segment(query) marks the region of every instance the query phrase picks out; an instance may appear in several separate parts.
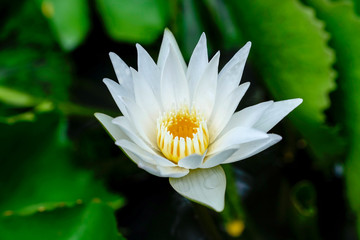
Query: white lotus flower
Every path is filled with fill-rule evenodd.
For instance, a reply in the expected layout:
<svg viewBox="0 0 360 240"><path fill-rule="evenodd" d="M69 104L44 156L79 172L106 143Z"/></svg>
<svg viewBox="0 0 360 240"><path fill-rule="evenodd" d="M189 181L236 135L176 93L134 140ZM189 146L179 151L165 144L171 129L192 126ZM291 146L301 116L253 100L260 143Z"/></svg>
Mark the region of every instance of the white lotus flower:
<svg viewBox="0 0 360 240"><path fill-rule="evenodd" d="M224 207L224 196L226 185L225 174L220 164L232 163L249 157L271 146L282 139L279 135L266 133L278 122L302 102L301 98L277 102L269 101L252 106L235 113L236 107L248 88L250 83L239 84L251 44L250 42L237 52L218 74L219 52L208 62L208 58L205 33L202 35L192 55L188 67L184 60L174 37L169 30L165 30L157 64L141 46L137 44L138 60L138 71L128 67L116 54L110 52L110 57L114 67L119 84L109 79L103 79L123 115L115 118L99 113L94 114L112 136L119 147L141 168L154 175L161 177L169 177L171 186L179 193L185 197L210 207L218 211L222 211Z"/></svg>

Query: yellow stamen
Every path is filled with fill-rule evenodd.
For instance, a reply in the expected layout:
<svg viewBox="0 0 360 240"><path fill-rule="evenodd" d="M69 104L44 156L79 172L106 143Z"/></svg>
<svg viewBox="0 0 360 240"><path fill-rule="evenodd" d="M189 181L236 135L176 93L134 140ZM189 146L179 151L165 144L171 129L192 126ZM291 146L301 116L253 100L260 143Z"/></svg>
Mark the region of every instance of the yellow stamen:
<svg viewBox="0 0 360 240"><path fill-rule="evenodd" d="M206 122L201 114L194 109L190 112L187 107L182 107L176 111L170 111L161 115L157 121L157 144L164 156L170 160L176 163L181 159L187 156L195 153L199 154L203 154L207 148L209 143L209 136Z"/></svg>

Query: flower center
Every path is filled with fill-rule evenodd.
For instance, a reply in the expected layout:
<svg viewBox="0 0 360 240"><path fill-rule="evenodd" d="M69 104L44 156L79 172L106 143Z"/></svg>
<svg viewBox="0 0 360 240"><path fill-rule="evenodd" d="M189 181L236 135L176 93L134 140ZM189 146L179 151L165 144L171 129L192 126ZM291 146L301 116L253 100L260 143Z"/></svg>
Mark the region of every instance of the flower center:
<svg viewBox="0 0 360 240"><path fill-rule="evenodd" d="M203 154L207 148L209 143L209 136L206 122L203 116L199 112L193 109L191 113L187 107L183 107L176 111L170 111L163 114L157 119L157 144L163 154L170 160L176 163L181 159L194 153Z"/></svg>

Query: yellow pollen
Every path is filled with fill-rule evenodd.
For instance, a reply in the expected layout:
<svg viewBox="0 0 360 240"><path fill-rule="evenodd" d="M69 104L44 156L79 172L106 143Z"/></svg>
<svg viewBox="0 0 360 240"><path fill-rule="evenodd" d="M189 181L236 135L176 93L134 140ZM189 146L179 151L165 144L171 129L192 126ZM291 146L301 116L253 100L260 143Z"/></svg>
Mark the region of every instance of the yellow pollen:
<svg viewBox="0 0 360 240"><path fill-rule="evenodd" d="M188 108L183 107L176 111L170 111L161 115L157 121L157 144L164 156L170 160L176 163L181 159L194 153L203 154L207 149L209 142L209 136L206 122L201 114L200 114L194 109L190 112Z"/></svg>

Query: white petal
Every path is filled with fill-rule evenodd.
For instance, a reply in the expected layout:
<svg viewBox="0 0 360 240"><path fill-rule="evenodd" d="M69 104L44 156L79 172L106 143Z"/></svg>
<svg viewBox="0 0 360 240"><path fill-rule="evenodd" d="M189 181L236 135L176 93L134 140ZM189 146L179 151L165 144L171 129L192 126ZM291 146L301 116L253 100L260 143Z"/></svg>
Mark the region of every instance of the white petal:
<svg viewBox="0 0 360 240"><path fill-rule="evenodd" d="M119 127L126 135L128 139L129 139L141 148L153 154L156 154L155 149L151 148L138 134L136 130L129 120L127 118L123 117L118 117L114 119L113 119L112 123Z"/></svg>
<svg viewBox="0 0 360 240"><path fill-rule="evenodd" d="M274 134L268 134L269 138L241 144L238 149L231 157L227 159L224 163L230 163L242 160L250 157L266 149L280 141L282 139L281 136Z"/></svg>
<svg viewBox="0 0 360 240"><path fill-rule="evenodd" d="M204 163L199 167L203 168L210 168L218 165L221 164L234 154L238 149L234 148L236 149L229 149L210 156L207 156Z"/></svg>
<svg viewBox="0 0 360 240"><path fill-rule="evenodd" d="M214 141L218 135L224 128L230 119L237 107L240 101L245 94L250 84L248 82L242 84L238 87L228 96L222 101L216 101L209 123L210 143Z"/></svg>
<svg viewBox="0 0 360 240"><path fill-rule="evenodd" d="M110 79L104 78L103 81L107 87L117 105L121 112L124 116L128 117L128 113L126 109L125 105L121 97L123 96L129 98L133 98L133 96L130 92L120 85Z"/></svg>
<svg viewBox="0 0 360 240"><path fill-rule="evenodd" d="M109 55L113 65L113 67L119 82L121 84L126 88L132 91L133 87L132 86L132 80L130 70L126 63L122 60L119 56L112 52L110 52Z"/></svg>
<svg viewBox="0 0 360 240"><path fill-rule="evenodd" d="M219 76L216 97L216 104L214 107L213 114L212 118L223 118L215 120L214 128L217 130L211 135L210 141L213 141L223 128L226 124L235 110L241 98L237 98L238 93L233 94L235 91L239 91L238 88L241 78L245 64L251 45L249 41L244 47L237 52L234 56L225 66L219 74ZM230 96L236 99L230 101L231 102L236 104L234 111L227 111L227 114L223 113L226 109L222 106L228 106L229 96ZM240 87L248 88L248 85L242 84Z"/></svg>
<svg viewBox="0 0 360 240"><path fill-rule="evenodd" d="M135 154L131 153L132 154L128 154L130 159L138 159L138 164L137 162L138 167L148 172L149 173L158 177L163 177L159 170L156 166L157 165L150 164L143 161Z"/></svg>
<svg viewBox="0 0 360 240"><path fill-rule="evenodd" d="M299 105L301 104L303 100L301 99L292 99L288 100L280 101L276 102L266 110L260 119L254 126L254 128L267 132L272 128L288 114Z"/></svg>
<svg viewBox="0 0 360 240"><path fill-rule="evenodd" d="M218 52L211 60L207 66L201 79L194 93L193 99L193 103L197 109L201 109L202 113L203 113L205 118L209 119L214 107L216 97L216 93L218 73L218 68L220 53Z"/></svg>
<svg viewBox="0 0 360 240"><path fill-rule="evenodd" d="M251 47L251 42L248 42L245 46L240 49L233 57L224 67L220 72L219 75L219 87L220 93L228 94L229 93L235 88L239 85L242 75L247 58Z"/></svg>
<svg viewBox="0 0 360 240"><path fill-rule="evenodd" d="M152 94L159 98L157 100L160 102L160 97L156 96L156 94L160 93L160 70L151 57L147 52L141 45L137 44L136 45L138 56L138 71L149 85L152 90Z"/></svg>
<svg viewBox="0 0 360 240"><path fill-rule="evenodd" d="M199 167L202 163L205 156L205 154L201 155L197 154L193 154L179 160L178 165L181 167L189 169L195 169Z"/></svg>
<svg viewBox="0 0 360 240"><path fill-rule="evenodd" d="M124 139L128 139L128 138L124 132L117 126L112 123L113 118L104 114L100 113L94 113L95 117L98 119L108 132L115 140Z"/></svg>
<svg viewBox="0 0 360 240"><path fill-rule="evenodd" d="M120 139L116 141L115 144L120 147L127 152L130 152L136 155L140 160L153 165L155 166L156 165L156 161L155 160L152 156L154 155L150 153L141 148L137 145L130 141L122 139Z"/></svg>
<svg viewBox="0 0 360 240"><path fill-rule="evenodd" d="M237 127L232 129L225 134L220 138L219 138L213 143L209 146L208 151L208 155L212 155L221 151L228 150L226 149L232 148L237 145L243 143L257 140L261 139L268 138L268 135L265 133L256 129L252 128Z"/></svg>
<svg viewBox="0 0 360 240"><path fill-rule="evenodd" d="M164 66L166 61L166 59L169 53L170 48L173 48L175 52L176 57L180 63L182 67L184 72L186 72L187 67L175 38L171 32L167 29L165 29L163 38L158 59L157 64L161 70Z"/></svg>
<svg viewBox="0 0 360 240"><path fill-rule="evenodd" d="M247 42L230 60L221 70L219 74L220 76L218 77L222 77L221 75L225 74L229 71L235 66L239 65L239 63L241 64L240 68L244 69L244 66L246 62L247 57L248 58L251 46L251 42ZM240 81L240 79L236 79L239 81ZM239 82L236 84L239 85ZM240 77L241 79L241 74Z"/></svg>
<svg viewBox="0 0 360 240"><path fill-rule="evenodd" d="M221 166L215 166L217 167L206 169L197 169L190 171L190 173L184 177L180 178L170 178L170 183L173 188L180 194L185 197L189 199L199 203L210 207L219 212L221 212L224 208L224 203L226 183L226 179L225 174Z"/></svg>
<svg viewBox="0 0 360 240"><path fill-rule="evenodd" d="M132 152L125 149L123 149L130 159L136 163L137 163L138 167L144 170L153 175L160 177L172 177L176 178L178 177L182 177L189 173L189 169L184 169L177 167L164 167L148 163L144 161L136 154Z"/></svg>
<svg viewBox="0 0 360 240"><path fill-rule="evenodd" d="M156 127L156 123L132 100L127 98L123 98L123 101L126 107L126 109L129 114L129 119L136 128L138 134L148 143L155 149L157 148L156 137L157 139Z"/></svg>
<svg viewBox="0 0 360 240"><path fill-rule="evenodd" d="M132 68L131 67L132 76L133 74L134 88L135 98L136 102L148 115L153 121L155 123L159 115L162 111L159 105L158 101L153 92L151 88L142 75L140 75L137 71Z"/></svg>
<svg viewBox="0 0 360 240"><path fill-rule="evenodd" d="M159 166L158 164L157 168L158 168L161 175L163 177L179 178L183 177L189 173L189 169L184 168L180 167L167 167Z"/></svg>
<svg viewBox="0 0 360 240"><path fill-rule="evenodd" d="M247 127L253 127L256 122L258 122L258 121L268 107L269 108L273 103L273 101L268 101L266 102L260 103L253 106L248 107L240 111L233 114L228 123L221 133L218 137L220 137L226 133L233 128L238 127L236 126Z"/></svg>
<svg viewBox="0 0 360 240"><path fill-rule="evenodd" d="M208 64L208 57L206 41L206 37L204 33L203 33L192 54L190 59L186 75L189 82L190 95L191 99L193 99L194 91L195 91L202 76Z"/></svg>
<svg viewBox="0 0 360 240"><path fill-rule="evenodd" d="M156 176L161 177L168 177L177 178L182 177L188 174L189 172L189 170L178 167L164 167L156 165L149 164L143 161L139 161L138 166L138 167L143 169L149 173Z"/></svg>
<svg viewBox="0 0 360 240"><path fill-rule="evenodd" d="M245 64L246 61L251 47L251 42L249 41L235 54L229 62L225 65L220 73L221 74L223 74L230 70L231 68L239 63L241 63Z"/></svg>
<svg viewBox="0 0 360 240"><path fill-rule="evenodd" d="M119 146L123 149L132 152L132 153L137 155L141 160L146 162L150 164L162 166L167 167L176 167L178 166L174 163L163 157L159 155L150 153L151 152L146 151L137 145L130 141L122 139L121 139L115 142L115 144Z"/></svg>
<svg viewBox="0 0 360 240"><path fill-rule="evenodd" d="M184 72L180 64L180 63L176 57L175 52L171 46L170 50L164 66L161 78L161 90L162 104L165 111L170 110L173 106L178 107L177 104L187 104L188 106L189 100L189 94L188 83Z"/></svg>

